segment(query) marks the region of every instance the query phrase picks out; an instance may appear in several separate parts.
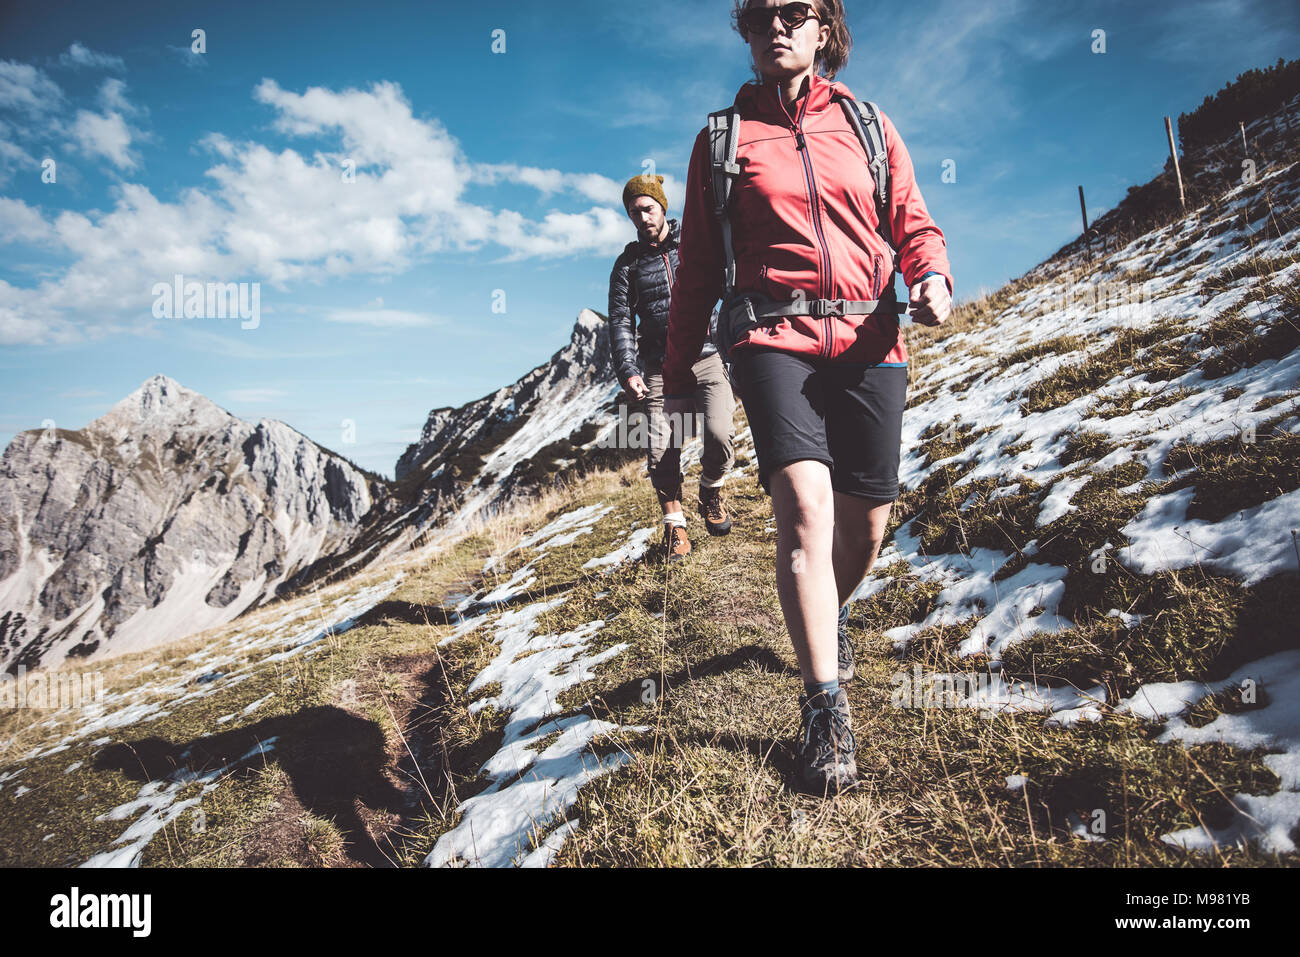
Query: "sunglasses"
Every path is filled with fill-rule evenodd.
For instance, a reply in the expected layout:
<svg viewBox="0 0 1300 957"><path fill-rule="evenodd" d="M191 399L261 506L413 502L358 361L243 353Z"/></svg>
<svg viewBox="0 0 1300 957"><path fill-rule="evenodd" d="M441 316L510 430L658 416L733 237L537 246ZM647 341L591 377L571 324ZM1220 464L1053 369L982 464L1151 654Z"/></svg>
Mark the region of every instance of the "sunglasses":
<svg viewBox="0 0 1300 957"><path fill-rule="evenodd" d="M804 2L790 2L775 7L763 6L752 6L743 11L739 18L739 24L746 33L761 33L771 24L774 13L778 15L782 23L790 30L796 29L809 19L820 20L813 12L812 4Z"/></svg>

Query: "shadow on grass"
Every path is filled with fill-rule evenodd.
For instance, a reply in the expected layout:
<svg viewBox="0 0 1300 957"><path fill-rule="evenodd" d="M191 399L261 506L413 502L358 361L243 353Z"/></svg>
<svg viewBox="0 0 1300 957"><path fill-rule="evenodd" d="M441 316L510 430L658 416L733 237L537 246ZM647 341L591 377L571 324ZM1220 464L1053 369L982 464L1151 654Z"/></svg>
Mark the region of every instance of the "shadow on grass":
<svg viewBox="0 0 1300 957"><path fill-rule="evenodd" d="M594 696L591 706L598 710L617 711L643 704L644 680L649 679L657 683L659 697L670 696L673 689L688 682L749 666L753 666L762 671L790 676L799 674L771 650L759 645L749 645L697 664L686 664L668 673L650 672L626 681L607 692Z"/></svg>
<svg viewBox="0 0 1300 957"><path fill-rule="evenodd" d="M162 780L182 768L201 773L232 764L231 773L248 773L263 761L277 764L287 775L294 794L303 807L317 816L332 819L344 837L344 852L355 861L373 866L389 866L389 862L371 838L358 810L358 804L375 811L400 814L407 808L407 798L382 772L388 761L383 733L376 724L333 706L319 706L178 743L154 736L107 747L96 756L95 767L100 770L115 770L141 782ZM249 753L271 738L277 739L272 747L249 758Z"/></svg>

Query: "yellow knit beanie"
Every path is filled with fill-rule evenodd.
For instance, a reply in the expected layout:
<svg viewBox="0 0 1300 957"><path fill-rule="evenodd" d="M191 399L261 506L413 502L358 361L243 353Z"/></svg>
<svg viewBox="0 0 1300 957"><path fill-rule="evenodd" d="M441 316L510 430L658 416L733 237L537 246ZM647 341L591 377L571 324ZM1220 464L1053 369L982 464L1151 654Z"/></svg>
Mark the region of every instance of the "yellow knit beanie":
<svg viewBox="0 0 1300 957"><path fill-rule="evenodd" d="M648 196L656 201L667 211L667 201L662 185L665 178L661 175L640 174L628 180L623 191L623 204L626 212L634 200L639 196Z"/></svg>

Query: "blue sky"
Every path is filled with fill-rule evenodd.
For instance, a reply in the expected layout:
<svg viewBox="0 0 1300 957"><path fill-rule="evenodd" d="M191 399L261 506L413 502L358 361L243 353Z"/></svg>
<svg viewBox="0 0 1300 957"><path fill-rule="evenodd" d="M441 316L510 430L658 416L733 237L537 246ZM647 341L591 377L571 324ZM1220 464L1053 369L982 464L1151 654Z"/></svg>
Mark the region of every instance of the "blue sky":
<svg viewBox="0 0 1300 957"><path fill-rule="evenodd" d="M387 474L432 407L464 403L515 379L562 346L581 307L605 310L609 267L634 230L619 206L622 184L649 160L666 178L671 215L679 215L689 149L708 112L729 104L750 74L747 48L728 26L729 1L481 0L475 3L126 3L6 4L0 15L0 443L46 421L79 429L155 373L165 373L244 418L277 417L368 468ZM1300 7L1287 1L1209 0L1156 4L951 0L871 4L848 0L855 51L840 78L857 96L878 101L904 135L932 214L947 236L959 300L996 287L1042 260L1079 231L1076 185L1084 183L1093 217L1160 170L1166 154L1161 116L1189 110L1240 72L1298 54ZM179 273L198 281L260 282L261 324L244 330L237 318L155 319L152 286ZM956 161L957 182L940 182L944 160ZM56 182L42 183L42 160L55 159ZM1094 29L1106 30L1106 53L1092 53ZM194 29L205 30L206 53L191 52ZM355 183L342 183L341 163L355 161ZM504 30L505 53L492 52L494 30Z"/></svg>

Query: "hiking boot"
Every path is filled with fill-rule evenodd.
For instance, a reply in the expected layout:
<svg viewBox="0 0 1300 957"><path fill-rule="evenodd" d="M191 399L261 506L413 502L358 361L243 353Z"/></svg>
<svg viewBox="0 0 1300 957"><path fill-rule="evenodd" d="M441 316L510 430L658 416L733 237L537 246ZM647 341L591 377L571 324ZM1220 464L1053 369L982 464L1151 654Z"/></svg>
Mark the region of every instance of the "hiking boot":
<svg viewBox="0 0 1300 957"><path fill-rule="evenodd" d="M731 529L731 519L724 506L722 500L721 488L700 486L699 493L700 513L704 519L707 529L711 535L718 536L726 535Z"/></svg>
<svg viewBox="0 0 1300 957"><path fill-rule="evenodd" d="M822 692L810 700L806 694L800 696L802 718L796 765L799 789L826 797L857 783L856 742L851 729L851 720L846 692L842 687L832 699Z"/></svg>
<svg viewBox="0 0 1300 957"><path fill-rule="evenodd" d="M846 683L855 676L855 655L853 643L847 631L848 615L848 605L840 608L838 626L838 680L842 683Z"/></svg>
<svg viewBox="0 0 1300 957"><path fill-rule="evenodd" d="M679 561L691 553L691 545L684 526L666 525L665 531L664 547L669 561Z"/></svg>

